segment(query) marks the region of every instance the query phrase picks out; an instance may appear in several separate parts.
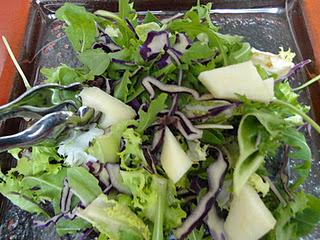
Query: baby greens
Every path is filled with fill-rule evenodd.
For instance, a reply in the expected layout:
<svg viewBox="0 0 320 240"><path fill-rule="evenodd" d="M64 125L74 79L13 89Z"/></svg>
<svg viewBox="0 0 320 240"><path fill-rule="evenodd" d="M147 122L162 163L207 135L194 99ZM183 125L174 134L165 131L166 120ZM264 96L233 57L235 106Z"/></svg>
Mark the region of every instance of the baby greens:
<svg viewBox="0 0 320 240"><path fill-rule="evenodd" d="M46 78L45 82L66 85L80 81L84 88L80 95L84 105L86 95L95 109L103 112L102 118L111 125L102 126L102 122L91 123L84 129L74 129L68 138L54 147L42 145L10 150L10 154L17 160L17 165L6 173L1 173L0 192L16 205L27 211L45 216L48 221L37 224L44 226L55 223L58 235L90 233L89 239L150 239L154 240L173 239L231 239L230 228L224 229L225 220L237 222L237 212L230 212L241 207L231 207L233 200L243 195L243 189L249 189L250 200L258 210L262 206L271 221L266 232L261 228L263 239L297 239L312 232L320 221L319 198L305 193L301 187L308 177L312 162L312 154L302 130L308 123L320 133L320 128L307 114L310 108L299 102L298 90L305 86L292 89L287 78L307 63L295 67L292 62L294 54L281 50L278 55L255 50L239 36L221 34L210 18L211 4L203 5L199 3L184 14L179 14L169 19L161 19L149 11L145 16L139 16L128 0L120 0L118 13L101 10L91 14L83 7L66 2L56 13L56 17L64 23L66 34L75 51L80 67L75 68L62 64L54 68L44 68L40 71ZM244 63L251 66L261 84L265 81L282 80L271 83L273 100L267 103L252 100L235 92L236 98L215 99L197 77L200 73ZM111 121L112 116L122 115L124 109L132 113L118 121ZM171 141L172 153L162 154L162 146L169 146L167 141ZM91 86L97 87L95 91L84 94ZM178 163L185 164L183 175ZM246 69L240 69L239 73L246 73ZM288 160L296 162L293 167ZM44 208L45 203L53 208Z"/></svg>

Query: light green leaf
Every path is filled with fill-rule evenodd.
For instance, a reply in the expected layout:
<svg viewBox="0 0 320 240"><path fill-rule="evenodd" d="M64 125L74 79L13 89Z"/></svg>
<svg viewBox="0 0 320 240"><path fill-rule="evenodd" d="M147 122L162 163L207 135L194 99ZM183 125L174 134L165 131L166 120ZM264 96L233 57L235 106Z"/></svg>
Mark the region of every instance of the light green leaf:
<svg viewBox="0 0 320 240"><path fill-rule="evenodd" d="M109 65L110 61L110 59L107 53L106 53L101 49L89 49L79 54L79 59L81 63L82 63L90 69L90 73L93 75L97 76L101 75L105 72Z"/></svg>
<svg viewBox="0 0 320 240"><path fill-rule="evenodd" d="M98 195L102 193L102 191L98 184L98 180L85 169L86 168L80 167L73 167L67 169L67 177L70 187L75 195L86 205L87 205L95 199Z"/></svg>
<svg viewBox="0 0 320 240"><path fill-rule="evenodd" d="M110 238L116 240L128 239L135 240L145 239L148 240L150 239L150 233L148 228L140 218L126 206L120 204L114 200L109 200L105 194L101 194L88 206L84 209L78 209L77 215L89 222L103 234L105 234Z"/></svg>
<svg viewBox="0 0 320 240"><path fill-rule="evenodd" d="M68 38L72 44L74 49L79 52L82 52L87 49L91 48L96 39L96 34L97 30L96 28L94 15L86 11L87 10L83 7L78 6L71 3L66 3L56 11L56 17L61 20L66 22L67 26L65 29Z"/></svg>
<svg viewBox="0 0 320 240"><path fill-rule="evenodd" d="M79 217L74 218L73 220L61 218L56 224L56 230L59 236L62 236L68 234L75 234L83 230L91 227L91 224L83 219Z"/></svg>

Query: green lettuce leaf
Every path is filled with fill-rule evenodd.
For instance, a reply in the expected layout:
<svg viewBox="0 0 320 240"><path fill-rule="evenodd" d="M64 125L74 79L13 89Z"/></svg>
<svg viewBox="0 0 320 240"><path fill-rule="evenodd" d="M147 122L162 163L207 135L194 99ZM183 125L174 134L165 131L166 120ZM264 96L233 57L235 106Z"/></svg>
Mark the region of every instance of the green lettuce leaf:
<svg viewBox="0 0 320 240"><path fill-rule="evenodd" d="M87 150L88 153L93 156L101 162L105 163L110 162L108 163L113 163L118 162L119 158L120 143L123 132L127 129L129 125L134 125L136 122L133 120L128 120L130 121L125 121L112 125L110 131L104 135L96 137L93 141L92 144Z"/></svg>
<svg viewBox="0 0 320 240"><path fill-rule="evenodd" d="M102 193L102 191L98 184L98 180L92 175L83 167L73 167L67 169L67 179L70 186L70 187L75 195L83 202L83 204L87 205L93 201L96 197Z"/></svg>
<svg viewBox="0 0 320 240"><path fill-rule="evenodd" d="M66 34L72 45L75 50L79 52L83 52L85 50L90 49L96 40L96 35L97 31L95 23L95 16L87 11L84 7L79 6L69 3L65 3L62 7L57 10L55 14L57 18L67 23L67 27L65 29Z"/></svg>
<svg viewBox="0 0 320 240"><path fill-rule="evenodd" d="M91 227L91 224L83 219L79 217L74 218L73 220L61 218L56 224L56 230L59 236L62 236L68 234L75 234L78 232L83 231L83 229L86 229Z"/></svg>
<svg viewBox="0 0 320 240"><path fill-rule="evenodd" d="M120 204L114 200L109 200L106 195L100 194L91 204L84 209L78 209L77 215L82 218L89 222L103 234L107 235L110 238L116 240L131 240L150 239L150 232L148 228L140 218L126 206Z"/></svg>

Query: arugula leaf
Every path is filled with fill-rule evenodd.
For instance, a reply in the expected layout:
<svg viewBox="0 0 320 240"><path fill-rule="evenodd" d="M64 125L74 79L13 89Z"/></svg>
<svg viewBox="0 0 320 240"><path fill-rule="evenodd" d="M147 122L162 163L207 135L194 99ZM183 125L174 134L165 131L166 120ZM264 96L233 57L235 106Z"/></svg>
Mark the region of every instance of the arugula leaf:
<svg viewBox="0 0 320 240"><path fill-rule="evenodd" d="M320 199L315 197L311 195L306 194L303 192L298 192L293 201L290 201L288 205L284 207L280 205L274 212L277 222L275 229L268 234L265 239L270 240L298 240L302 236L306 235L312 232L317 226L320 222Z"/></svg>
<svg viewBox="0 0 320 240"><path fill-rule="evenodd" d="M101 75L105 72L109 65L110 61L110 59L107 53L106 53L101 49L90 49L80 53L78 57L81 63L82 63L90 69L90 74L97 76Z"/></svg>
<svg viewBox="0 0 320 240"><path fill-rule="evenodd" d="M154 122L155 122L158 112L159 113L167 107L166 102L168 95L164 93L159 94L154 100L152 100L148 108L147 112L143 111L142 109L138 111L139 117L138 123L136 131L141 134Z"/></svg>
<svg viewBox="0 0 320 240"><path fill-rule="evenodd" d="M129 86L132 82L130 81L130 77L131 75L129 71L130 70L126 70L122 77L122 78L116 86L114 92L114 97L115 97L122 101L126 103L129 93Z"/></svg>
<svg viewBox="0 0 320 240"><path fill-rule="evenodd" d="M294 167L295 172L298 174L298 178L295 182L291 187L293 189L300 187L300 186L306 179L309 175L312 163L312 156L311 151L309 147L306 142L306 140L303 134L294 129L287 129L283 131L282 130L283 140L283 141L291 147L293 151L289 153L288 157L292 159L294 159L302 161L302 163Z"/></svg>
<svg viewBox="0 0 320 240"><path fill-rule="evenodd" d="M128 239L135 240L145 239L148 240L150 239L150 232L148 228L140 218L126 206L121 204L114 200L109 200L107 196L101 193L91 204L84 209L79 209L77 215L89 222L103 234L105 234L110 238L116 240Z"/></svg>
<svg viewBox="0 0 320 240"><path fill-rule="evenodd" d="M152 22L156 23L161 26L162 26L162 24L160 20L152 13L149 11L148 11L145 16L144 20L143 21L144 24Z"/></svg>
<svg viewBox="0 0 320 240"><path fill-rule="evenodd" d="M192 61L195 61L201 59L206 59L213 56L214 52L212 50L208 45L199 41L192 44L190 48L187 49L181 58L181 61L188 64L191 64Z"/></svg>
<svg viewBox="0 0 320 240"><path fill-rule="evenodd" d="M83 52L85 50L90 49L96 40L96 33L97 31L95 23L95 17L92 13L87 12L85 8L70 3L66 3L56 11L56 17L61 20L66 22L67 26L65 29L66 34L72 45L75 50L79 52Z"/></svg>
<svg viewBox="0 0 320 240"><path fill-rule="evenodd" d="M172 30L173 31L181 32L185 32L189 35L188 36L194 39L197 35L201 33L205 33L208 35L209 41L209 45L212 49L216 48L219 49L220 53L222 56L224 65L228 65L228 60L226 52L222 41L218 36L214 30L207 27L206 26L199 23L190 22L185 20L179 20L181 19L177 20L176 20L169 24L168 28Z"/></svg>
<svg viewBox="0 0 320 240"><path fill-rule="evenodd" d="M86 168L80 167L73 167L67 169L67 177L69 185L73 192L83 203L83 204L87 205L95 199L98 195L102 193L102 191L98 184L98 180L85 169Z"/></svg>
<svg viewBox="0 0 320 240"><path fill-rule="evenodd" d="M213 129L209 130L204 130L203 133L201 141L204 143L214 145L220 145L224 143L225 143L225 139L223 135L220 131Z"/></svg>

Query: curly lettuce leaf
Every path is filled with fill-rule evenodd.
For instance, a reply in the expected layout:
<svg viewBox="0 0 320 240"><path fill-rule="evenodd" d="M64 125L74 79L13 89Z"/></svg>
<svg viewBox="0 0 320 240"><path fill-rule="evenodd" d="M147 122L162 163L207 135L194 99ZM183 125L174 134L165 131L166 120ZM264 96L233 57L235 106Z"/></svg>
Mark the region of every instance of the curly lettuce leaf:
<svg viewBox="0 0 320 240"><path fill-rule="evenodd" d="M140 134L136 132L133 128L128 128L123 132L122 137L125 142L125 149L119 153L119 155L121 162L121 167L128 170L137 168L142 165L146 163L146 161L143 154L141 146L142 144L142 140Z"/></svg>
<svg viewBox="0 0 320 240"><path fill-rule="evenodd" d="M53 164L49 162L61 162L62 160L58 154L55 148L51 147L32 147L32 151L24 150L26 154L21 154L20 158L18 152L22 152L23 150L18 148L8 151L17 159L18 163L16 167L11 169L10 172L17 172L25 176L34 176L42 173L57 174L61 168L61 164L57 163Z"/></svg>
<svg viewBox="0 0 320 240"><path fill-rule="evenodd" d="M50 163L51 161L58 162L62 159L57 154L54 148L38 147L33 147L32 151L24 150L26 152L19 154L22 150L18 149L14 149L10 151L18 161L16 167L11 169L7 174L0 173L1 184L0 182L0 193L10 199L14 204L27 211L34 213L40 213L47 216L47 212L41 207L40 203L46 201L51 201L55 212L59 212L59 207L60 195L63 184L63 180L66 175L65 167L64 169L60 163Z"/></svg>
<svg viewBox="0 0 320 240"><path fill-rule="evenodd" d="M77 215L82 218L89 222L103 234L107 235L110 238L116 240L130 239L131 240L150 239L150 232L148 228L140 218L126 206L121 204L114 200L110 200L106 195L100 194L91 204L84 209L78 209Z"/></svg>
<svg viewBox="0 0 320 240"><path fill-rule="evenodd" d="M133 196L132 203L133 208L137 210L139 216L143 218L153 222L156 216L158 207L158 196L161 192L162 186L158 180L159 177L155 175L152 175L145 170L141 169L134 171L121 171L120 173L122 177L124 183L130 190ZM180 205L180 201L176 197L176 192L174 184L170 181L167 182L166 201L167 206L164 211L164 227L166 230L170 230L179 226L182 224L182 219L186 217L186 213L182 209Z"/></svg>

